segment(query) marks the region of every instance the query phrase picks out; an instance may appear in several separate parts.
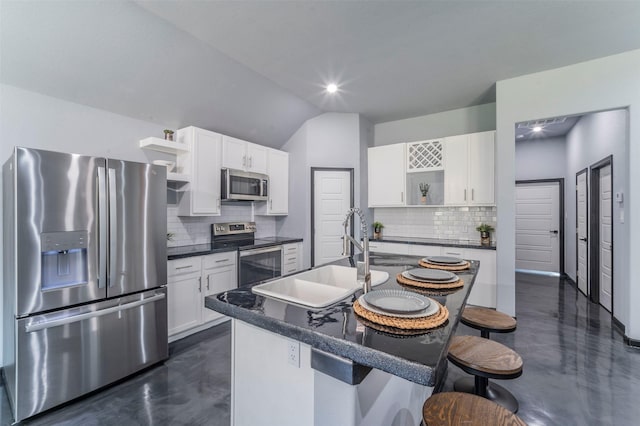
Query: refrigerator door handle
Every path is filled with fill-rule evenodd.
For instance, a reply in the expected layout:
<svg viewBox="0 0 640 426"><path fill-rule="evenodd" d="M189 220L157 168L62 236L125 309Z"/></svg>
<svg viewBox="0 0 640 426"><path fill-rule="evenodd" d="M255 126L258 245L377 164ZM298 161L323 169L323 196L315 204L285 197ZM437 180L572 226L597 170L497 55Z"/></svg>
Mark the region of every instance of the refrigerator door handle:
<svg viewBox="0 0 640 426"><path fill-rule="evenodd" d="M105 288L107 283L107 260L108 226L107 197L106 174L106 168L102 166L97 167L98 179L98 249L99 253L98 268L98 288Z"/></svg>
<svg viewBox="0 0 640 426"><path fill-rule="evenodd" d="M117 239L117 227L118 229L117 212L116 170L112 168L108 168L109 200L109 259L108 282L108 287L112 287L115 285L116 277L116 261Z"/></svg>
<svg viewBox="0 0 640 426"><path fill-rule="evenodd" d="M87 319L94 318L125 310L131 309L140 306L160 300L165 298L165 294L156 294L145 299L132 302L123 305L119 305L96 311L71 316L48 321L43 321L25 325L25 331L28 333L42 330L58 326L69 324Z"/></svg>

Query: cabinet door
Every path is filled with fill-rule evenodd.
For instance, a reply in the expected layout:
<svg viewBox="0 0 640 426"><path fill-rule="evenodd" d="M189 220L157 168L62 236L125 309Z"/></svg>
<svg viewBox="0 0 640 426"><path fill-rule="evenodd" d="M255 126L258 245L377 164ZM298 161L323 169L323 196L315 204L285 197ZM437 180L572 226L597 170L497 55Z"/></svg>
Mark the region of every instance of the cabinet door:
<svg viewBox="0 0 640 426"><path fill-rule="evenodd" d="M469 200L470 204L495 204L494 192L495 184L494 180L495 148L495 131L483 132L469 135L469 184L470 196Z"/></svg>
<svg viewBox="0 0 640 426"><path fill-rule="evenodd" d="M204 306L204 297L214 295L232 289L237 288L237 274L236 263L230 265L209 270L205 272L206 276L205 278L203 298L201 300L203 307L203 322L208 322L222 317L223 315Z"/></svg>
<svg viewBox="0 0 640 426"><path fill-rule="evenodd" d="M169 336L179 333L199 325L201 320L201 302L202 298L201 289L201 264L199 258L187 258L189 259L170 260L167 265L168 279L167 287L168 333Z"/></svg>
<svg viewBox="0 0 640 426"><path fill-rule="evenodd" d="M247 143L247 170L257 173L268 174L268 148L263 146L251 143Z"/></svg>
<svg viewBox="0 0 640 426"><path fill-rule="evenodd" d="M269 194L267 209L268 214L279 215L284 215L288 214L289 187L289 154L285 152L276 150L269 150L268 155Z"/></svg>
<svg viewBox="0 0 640 426"><path fill-rule="evenodd" d="M467 186L468 184L468 135L462 135L458 136L450 137L445 138L444 177L444 203L448 205L454 205L467 204L469 197Z"/></svg>
<svg viewBox="0 0 640 426"><path fill-rule="evenodd" d="M406 179L406 174L405 170L406 160L405 152L406 144L392 144L368 149L368 203L369 207L389 206L405 206Z"/></svg>
<svg viewBox="0 0 640 426"><path fill-rule="evenodd" d="M191 151L193 166L191 192L192 213L198 215L220 215L220 180L221 176L220 171L221 135L216 133L200 129L195 129L195 136Z"/></svg>
<svg viewBox="0 0 640 426"><path fill-rule="evenodd" d="M201 302L203 311L202 318L203 322L211 321L222 317L223 315L207 308L204 305L204 297L214 295L230 289L237 288L237 252L226 252L209 255L202 257L203 283L203 296Z"/></svg>
<svg viewBox="0 0 640 426"><path fill-rule="evenodd" d="M247 150L247 143L246 141L228 136L223 136L222 145L222 162L221 166L227 168L243 170L247 170L248 165Z"/></svg>

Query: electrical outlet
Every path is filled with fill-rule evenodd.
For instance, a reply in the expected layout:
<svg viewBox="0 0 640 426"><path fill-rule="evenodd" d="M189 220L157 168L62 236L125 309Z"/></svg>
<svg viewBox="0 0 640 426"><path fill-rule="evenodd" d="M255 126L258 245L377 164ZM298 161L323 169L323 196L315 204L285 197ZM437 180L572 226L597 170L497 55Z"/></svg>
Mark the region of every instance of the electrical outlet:
<svg viewBox="0 0 640 426"><path fill-rule="evenodd" d="M300 368L300 343L296 341L288 341L287 348L287 359L288 363L296 367Z"/></svg>

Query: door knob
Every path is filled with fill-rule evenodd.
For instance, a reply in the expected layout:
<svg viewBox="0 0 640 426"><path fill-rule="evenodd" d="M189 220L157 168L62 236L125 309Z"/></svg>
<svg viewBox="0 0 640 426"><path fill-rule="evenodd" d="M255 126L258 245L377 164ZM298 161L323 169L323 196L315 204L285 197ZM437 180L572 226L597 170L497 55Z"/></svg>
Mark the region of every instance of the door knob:
<svg viewBox="0 0 640 426"><path fill-rule="evenodd" d="M555 234L557 234L560 232L557 230L552 230L548 232Z"/></svg>
<svg viewBox="0 0 640 426"><path fill-rule="evenodd" d="M587 238L586 237L582 237L578 239L580 239L580 241L582 241L586 242L587 240Z"/></svg>

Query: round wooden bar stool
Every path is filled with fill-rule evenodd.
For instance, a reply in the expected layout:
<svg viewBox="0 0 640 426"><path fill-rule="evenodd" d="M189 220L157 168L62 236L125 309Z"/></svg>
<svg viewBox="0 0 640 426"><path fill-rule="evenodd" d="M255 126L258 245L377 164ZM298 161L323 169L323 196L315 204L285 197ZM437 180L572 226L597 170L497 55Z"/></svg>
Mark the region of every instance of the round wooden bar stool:
<svg viewBox="0 0 640 426"><path fill-rule="evenodd" d="M423 421L426 426L508 426L526 426L526 423L513 413L501 406L486 399L473 395L456 392L443 392L445 393L434 394L426 400L423 406Z"/></svg>
<svg viewBox="0 0 640 426"><path fill-rule="evenodd" d="M515 331L517 323L515 319L508 315L492 309L480 307L466 306L461 317L461 322L470 327L480 330L481 336L488 339L491 332L500 333L507 333Z"/></svg>
<svg viewBox="0 0 640 426"><path fill-rule="evenodd" d="M519 354L507 347L497 342L477 336L454 336L448 352L448 360L466 372L474 376L472 388L457 386L459 381L453 384L456 391L472 393L495 402L515 413L519 406L515 397L506 389L492 382L489 387L489 379L513 379L519 377L522 373L523 362Z"/></svg>

